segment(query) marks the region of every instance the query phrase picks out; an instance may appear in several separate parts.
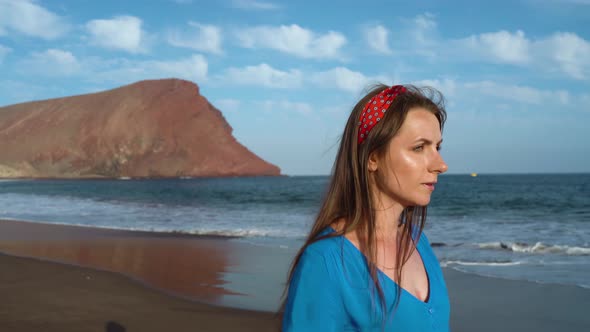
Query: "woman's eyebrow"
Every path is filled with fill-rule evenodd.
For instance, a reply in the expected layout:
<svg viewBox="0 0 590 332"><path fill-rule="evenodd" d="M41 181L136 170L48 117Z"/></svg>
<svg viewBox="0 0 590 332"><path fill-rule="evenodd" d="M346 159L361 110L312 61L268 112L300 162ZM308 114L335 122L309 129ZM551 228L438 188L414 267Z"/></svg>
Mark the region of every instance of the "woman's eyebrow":
<svg viewBox="0 0 590 332"><path fill-rule="evenodd" d="M414 143L421 142L423 142L427 144L433 144L433 141L430 140L425 138L418 138L418 139L414 141ZM438 145L442 144L443 140L442 138L437 144Z"/></svg>

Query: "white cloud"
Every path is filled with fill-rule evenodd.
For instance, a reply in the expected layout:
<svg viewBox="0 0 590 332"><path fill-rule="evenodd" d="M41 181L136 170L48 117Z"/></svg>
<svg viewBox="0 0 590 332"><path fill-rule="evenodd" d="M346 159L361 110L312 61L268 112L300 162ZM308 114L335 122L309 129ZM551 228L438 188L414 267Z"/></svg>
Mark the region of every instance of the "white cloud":
<svg viewBox="0 0 590 332"><path fill-rule="evenodd" d="M139 18L131 16L120 16L110 19L101 19L89 21L86 25L87 30L91 35L91 43L105 48L123 50L132 53L141 53L146 51L145 38L145 34L142 30L142 22Z"/></svg>
<svg viewBox="0 0 590 332"><path fill-rule="evenodd" d="M174 46L188 48L200 51L213 53L216 54L221 54L222 50L221 46L222 42L222 33L220 28L213 25L200 24L196 22L188 22L191 29L190 33L178 30L173 30L168 33L167 40L170 44Z"/></svg>
<svg viewBox="0 0 590 332"><path fill-rule="evenodd" d="M446 49L447 45L443 48L439 47L438 44L439 40L437 27L438 25L433 14L427 12L410 19L403 19L404 23L403 28L399 28L397 33L398 37L393 43L396 53L401 54L406 54L410 56L417 55L435 59L439 51Z"/></svg>
<svg viewBox="0 0 590 332"><path fill-rule="evenodd" d="M0 0L0 35L6 35L9 31L13 31L24 34L29 36L38 37L49 40L57 38L64 35L69 28L64 19L31 1L27 0Z"/></svg>
<svg viewBox="0 0 590 332"><path fill-rule="evenodd" d="M217 77L216 80L224 84L232 84L256 86L261 86L269 88L289 89L298 88L308 84L322 88L333 89L349 92L360 93L371 84L378 83L388 83L394 81L390 78L385 76L373 76L369 77L360 72L351 70L345 67L338 67L325 71L318 71L306 72L296 69L290 69L285 71L274 68L265 63L255 66L248 66L241 68L228 68L222 75Z"/></svg>
<svg viewBox="0 0 590 332"><path fill-rule="evenodd" d="M504 63L527 66L544 70L564 73L568 76L575 79L584 80L590 79L590 42L573 33L565 32L555 33L547 37L534 40L527 39L521 30L514 33L503 31L492 33L487 33L469 37L461 40L456 44L455 51L465 56L467 53L494 62Z"/></svg>
<svg viewBox="0 0 590 332"><path fill-rule="evenodd" d="M422 87L425 86L434 88L442 93L445 98L454 97L457 93L458 87L458 83L454 80L450 79L446 79L440 80L436 79L432 80L423 80L412 82L412 84L418 87Z"/></svg>
<svg viewBox="0 0 590 332"><path fill-rule="evenodd" d="M565 32L559 32L543 38L532 40L526 38L524 32L519 30L514 33L502 31L471 36L461 40L453 41L452 49L457 58L471 57L476 59L487 60L497 63L504 63L524 66L545 71L563 73L572 78L580 80L590 80L590 42L573 33Z"/></svg>
<svg viewBox="0 0 590 332"><path fill-rule="evenodd" d="M63 88L56 85L48 84L33 84L30 82L17 81L4 79L0 81L0 107L18 103L51 98L62 95L66 95L67 93Z"/></svg>
<svg viewBox="0 0 590 332"><path fill-rule="evenodd" d="M208 70L208 64L205 58L201 55L195 54L190 57L178 60L162 61L163 60L132 61L125 59L119 59L114 61L92 60L88 60L88 67L91 67L86 74L86 80L91 82L100 83L111 83L124 84L140 80L164 78L179 78L188 80L199 84L207 80Z"/></svg>
<svg viewBox="0 0 590 332"><path fill-rule="evenodd" d="M543 90L526 86L502 84L491 81L481 81L479 82L470 82L463 85L466 90L472 90L466 94L471 94L474 92L480 95L493 97L497 99L514 101L520 103L536 105L555 104L560 104L565 105L569 104L572 98L568 92L564 90Z"/></svg>
<svg viewBox="0 0 590 332"><path fill-rule="evenodd" d="M371 49L383 54L391 54L391 50L388 44L388 38L389 32L386 28L381 25L377 25L365 29L365 36L367 43Z"/></svg>
<svg viewBox="0 0 590 332"><path fill-rule="evenodd" d="M465 87L476 91L480 94L506 100L506 99L531 104L538 104L542 103L543 95L540 90L529 87L499 84L491 81L484 81L480 82L465 83Z"/></svg>
<svg viewBox="0 0 590 332"><path fill-rule="evenodd" d="M273 3L266 1L244 0L233 0L231 4L235 8L249 10L276 10L280 8L279 6Z"/></svg>
<svg viewBox="0 0 590 332"><path fill-rule="evenodd" d="M341 47L346 44L347 40L341 33L332 31L324 34L319 34L294 24L289 26L283 25L277 27L267 26L261 26L236 30L235 34L241 46L247 48L267 48L276 50L303 58L332 59L341 57L340 52Z"/></svg>
<svg viewBox="0 0 590 332"><path fill-rule="evenodd" d="M326 71L314 73L309 73L307 76L311 82L321 87L328 88L333 88L349 92L358 93L369 87L370 84L379 83L388 83L393 81L389 78L384 76L367 77L363 73L351 70L345 67L337 67Z"/></svg>
<svg viewBox="0 0 590 332"><path fill-rule="evenodd" d="M426 56L437 61L473 61L506 64L565 75L578 80L590 80L590 42L574 33L568 32L556 32L551 35L530 40L521 29L514 32L503 30L472 35L467 37L453 40L445 40L437 37L436 22L431 14L418 15L411 23L412 27L405 32L412 37L412 42L407 43L403 53L408 54L416 54ZM438 53L443 54L443 58L434 56Z"/></svg>
<svg viewBox="0 0 590 332"><path fill-rule="evenodd" d="M571 97L569 92L564 90L559 90L555 92L557 99L560 103L565 105L570 104Z"/></svg>
<svg viewBox="0 0 590 332"><path fill-rule="evenodd" d="M214 102L214 106L223 112L235 112L239 110L240 110L241 105L241 101L236 99L232 99L231 98L227 99L221 99Z"/></svg>
<svg viewBox="0 0 590 332"><path fill-rule="evenodd" d="M175 61L145 61L141 64L149 71L152 68L158 73L163 76L169 76L189 79L198 82L207 80L208 64L205 58L201 55L194 55L191 57L186 59Z"/></svg>
<svg viewBox="0 0 590 332"><path fill-rule="evenodd" d="M122 58L105 60L97 57L76 58L71 52L55 49L50 49L41 53L33 53L30 57L19 62L18 69L22 72L31 74L58 77L75 76L83 82L89 82L103 86L110 84L125 84L136 81L148 79L173 78L179 78L189 80L198 84L208 80L208 62L202 55L196 54L189 57L175 60L147 60L139 61Z"/></svg>
<svg viewBox="0 0 590 332"><path fill-rule="evenodd" d="M215 101L214 106L223 112L236 112L242 110L260 110L269 113L280 111L280 112L289 111L296 112L305 115L310 115L313 109L310 104L303 102L294 102L286 100L276 100L254 101L243 101L229 98L231 99L222 99Z"/></svg>
<svg viewBox="0 0 590 332"><path fill-rule="evenodd" d="M427 13L425 13L421 15L417 15L414 19L414 23L416 24L416 28L420 30L425 30L434 29L437 27L437 23L435 19L435 16L431 13L425 12Z"/></svg>
<svg viewBox="0 0 590 332"><path fill-rule="evenodd" d="M357 92L362 90L368 84L369 80L365 75L360 72L353 71L344 67L336 67L336 68L326 71L313 74L310 79L316 84L323 87L332 87L346 91Z"/></svg>
<svg viewBox="0 0 590 332"><path fill-rule="evenodd" d="M573 33L556 33L547 38L534 43L535 52L544 58L539 63L540 66L546 65L547 62L556 64L563 72L576 79L585 80L590 79L590 42L589 42Z"/></svg>
<svg viewBox="0 0 590 332"><path fill-rule="evenodd" d="M58 49L49 49L45 51L33 53L30 57L22 60L19 64L18 70L28 73L32 73L36 75L55 76L70 76L80 73L82 66L78 60L71 52Z"/></svg>
<svg viewBox="0 0 590 332"><path fill-rule="evenodd" d="M414 40L420 45L431 45L433 36L437 28L437 23L433 14L427 12L421 15L416 16L413 20L413 25L411 29L413 33Z"/></svg>
<svg viewBox="0 0 590 332"><path fill-rule="evenodd" d="M453 43L455 48L461 52L467 51L478 57L482 57L497 63L520 64L527 64L530 60L530 42L525 36L524 32L519 30L514 33L502 30L497 32L474 35L468 37L457 41Z"/></svg>
<svg viewBox="0 0 590 332"><path fill-rule="evenodd" d="M302 86L303 74L298 70L281 71L273 68L267 64L263 63L256 66L249 66L242 68L230 68L226 70L222 78L223 81L233 84L263 86L273 88L296 88Z"/></svg>
<svg viewBox="0 0 590 332"><path fill-rule="evenodd" d="M308 115L312 114L313 109L311 105L307 103L301 102L293 102L285 100L278 101L268 100L267 101L259 102L257 108L264 110L268 112L274 112L281 111L279 112L288 111L293 111L304 115Z"/></svg>
<svg viewBox="0 0 590 332"><path fill-rule="evenodd" d="M6 47L0 44L0 64L3 60L4 56L5 56L12 51L12 49L8 47Z"/></svg>

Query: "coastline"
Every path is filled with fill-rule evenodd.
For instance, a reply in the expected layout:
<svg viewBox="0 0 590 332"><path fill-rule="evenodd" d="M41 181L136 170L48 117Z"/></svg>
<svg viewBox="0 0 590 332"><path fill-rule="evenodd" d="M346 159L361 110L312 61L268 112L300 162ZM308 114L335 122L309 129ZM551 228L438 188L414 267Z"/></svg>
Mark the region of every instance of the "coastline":
<svg viewBox="0 0 590 332"><path fill-rule="evenodd" d="M236 178L247 178L270 177L290 177L290 175L279 173L281 174L230 174L208 175L198 175L190 176L192 175L174 176L133 176L123 175L117 176L93 175L57 176L5 176L0 173L0 181L14 180L15 181L40 181L53 180L66 181L73 180L71 181L84 180L174 180L197 179L213 179Z"/></svg>
<svg viewBox="0 0 590 332"><path fill-rule="evenodd" d="M0 309L0 326L3 330L19 332L32 331L106 331L110 332L133 331L205 331L211 332L232 331L278 331L278 322L272 314L268 313L219 307L187 300L165 294L144 286L119 274L28 258L22 258L0 254L0 263L4 270L0 275L0 289L3 299Z"/></svg>
<svg viewBox="0 0 590 332"><path fill-rule="evenodd" d="M280 282L287 264L284 255L223 237L121 230L0 220L0 263L3 267L0 276L0 293L4 298L0 305L0 327L13 331L159 331L167 329L177 331L278 331L279 322L272 312L256 309L254 302L264 302L263 295L273 298L282 291ZM443 268L451 302L451 331L572 331L589 329L590 319L584 311L590 303L590 290L580 287L483 277ZM226 298L237 299L238 309L223 305Z"/></svg>

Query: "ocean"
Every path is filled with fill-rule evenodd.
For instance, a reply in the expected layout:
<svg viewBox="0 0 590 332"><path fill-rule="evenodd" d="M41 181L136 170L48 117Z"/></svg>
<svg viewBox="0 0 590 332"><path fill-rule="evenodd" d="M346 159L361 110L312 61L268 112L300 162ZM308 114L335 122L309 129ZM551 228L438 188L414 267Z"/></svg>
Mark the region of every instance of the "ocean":
<svg viewBox="0 0 590 332"><path fill-rule="evenodd" d="M294 176L289 177L214 178L204 179L122 180L0 180L0 218L63 224L160 232L171 232L223 236L232 241L250 244L262 250L280 251L292 256L301 245L318 210L329 180L327 176ZM486 175L445 175L441 175L430 205L425 230L442 266L480 275L545 283L573 285L590 288L590 174Z"/></svg>

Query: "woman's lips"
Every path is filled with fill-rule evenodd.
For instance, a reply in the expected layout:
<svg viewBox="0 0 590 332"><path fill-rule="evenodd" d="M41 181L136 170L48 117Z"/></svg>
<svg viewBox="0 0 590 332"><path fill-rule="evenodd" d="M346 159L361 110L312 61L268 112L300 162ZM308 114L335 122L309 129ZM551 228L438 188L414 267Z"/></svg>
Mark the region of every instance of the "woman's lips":
<svg viewBox="0 0 590 332"><path fill-rule="evenodd" d="M423 183L423 185L425 185L429 190L434 191L436 182L432 182L430 183Z"/></svg>

